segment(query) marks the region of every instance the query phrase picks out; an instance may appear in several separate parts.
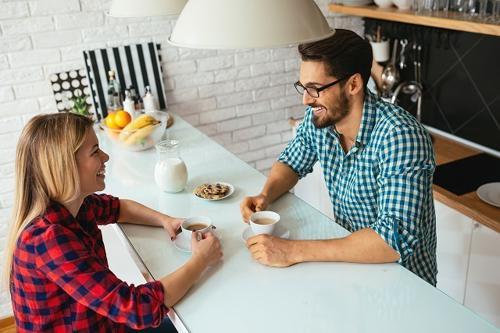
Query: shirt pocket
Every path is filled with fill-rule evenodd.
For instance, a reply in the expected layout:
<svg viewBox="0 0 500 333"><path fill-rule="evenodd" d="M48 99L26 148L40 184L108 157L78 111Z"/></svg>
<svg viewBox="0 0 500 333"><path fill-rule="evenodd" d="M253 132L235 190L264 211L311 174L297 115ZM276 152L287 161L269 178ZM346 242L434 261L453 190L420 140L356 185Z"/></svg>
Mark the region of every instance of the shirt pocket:
<svg viewBox="0 0 500 333"><path fill-rule="evenodd" d="M352 200L364 207L366 206L373 207L377 205L377 193L378 189L377 180L377 175L375 165L365 159L358 159L354 168L354 174L350 185L349 192Z"/></svg>

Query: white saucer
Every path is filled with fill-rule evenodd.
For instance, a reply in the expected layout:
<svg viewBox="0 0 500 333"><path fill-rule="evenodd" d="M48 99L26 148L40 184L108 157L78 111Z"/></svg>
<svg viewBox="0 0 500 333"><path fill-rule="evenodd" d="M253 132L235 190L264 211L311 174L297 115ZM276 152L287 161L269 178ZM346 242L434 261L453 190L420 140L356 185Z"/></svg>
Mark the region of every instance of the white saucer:
<svg viewBox="0 0 500 333"><path fill-rule="evenodd" d="M173 242L175 248L180 251L182 252L191 253L191 245L184 240L183 238L179 237L177 237Z"/></svg>
<svg viewBox="0 0 500 333"><path fill-rule="evenodd" d="M273 232L273 236L281 238L288 239L290 236L290 231L285 227L280 224L278 224L275 228ZM249 238L255 235L254 234L250 226L248 226L243 230L242 235L242 240L246 242L248 238Z"/></svg>
<svg viewBox="0 0 500 333"><path fill-rule="evenodd" d="M191 253L191 247L190 240L188 243L184 238L180 237L177 237L173 242L174 247L178 250L182 252ZM221 240L220 234L215 231L212 231L216 237L220 240Z"/></svg>
<svg viewBox="0 0 500 333"><path fill-rule="evenodd" d="M491 205L498 207L500 207L500 182L494 182L492 183L488 183L483 185L478 188L476 192L479 198L483 201Z"/></svg>

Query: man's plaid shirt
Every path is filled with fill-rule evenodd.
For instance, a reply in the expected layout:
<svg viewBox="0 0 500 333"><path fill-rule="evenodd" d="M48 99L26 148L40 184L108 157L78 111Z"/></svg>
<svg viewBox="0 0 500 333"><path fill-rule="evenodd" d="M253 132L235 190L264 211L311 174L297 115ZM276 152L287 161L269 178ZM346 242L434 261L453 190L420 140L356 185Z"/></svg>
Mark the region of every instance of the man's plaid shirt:
<svg viewBox="0 0 500 333"><path fill-rule="evenodd" d="M11 276L10 291L18 332L124 332L127 326L138 329L159 325L168 312L164 304L164 291L160 281L152 282L137 286L130 285L118 279L109 269L101 233L97 226L117 222L119 215L119 199L106 195L93 195L87 196L75 219L62 204L54 202L50 203L44 214L34 219L21 233L16 246Z"/></svg>
<svg viewBox="0 0 500 333"><path fill-rule="evenodd" d="M366 93L361 124L354 145L348 153L344 152L340 144L338 132L332 127L317 129L312 122L312 109L307 107L304 120L298 127L296 136L288 145L279 157L280 161L290 166L301 178L311 172L317 160L321 165L337 223L352 232L365 228L371 228L376 232L396 251L400 254L400 264L430 283L436 286L436 242L435 215L432 190L432 177L435 167L433 147L427 131L416 119L404 110L392 104L383 101L370 92Z"/></svg>

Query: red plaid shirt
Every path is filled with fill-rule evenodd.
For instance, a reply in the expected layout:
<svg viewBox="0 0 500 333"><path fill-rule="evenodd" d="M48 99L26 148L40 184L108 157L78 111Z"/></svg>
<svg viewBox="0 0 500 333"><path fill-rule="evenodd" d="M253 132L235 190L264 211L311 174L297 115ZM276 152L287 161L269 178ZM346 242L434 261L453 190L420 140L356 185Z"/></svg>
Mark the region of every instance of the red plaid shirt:
<svg viewBox="0 0 500 333"><path fill-rule="evenodd" d="M160 281L152 282L137 286L130 285L118 279L109 269L101 233L97 226L117 222L120 207L119 199L111 196L92 194L85 199L76 219L70 213L62 204L51 202L43 215L33 219L21 233L16 246L11 276L10 291L17 328L21 332L124 332L127 326L136 329L158 326L169 311L164 304L164 291Z"/></svg>

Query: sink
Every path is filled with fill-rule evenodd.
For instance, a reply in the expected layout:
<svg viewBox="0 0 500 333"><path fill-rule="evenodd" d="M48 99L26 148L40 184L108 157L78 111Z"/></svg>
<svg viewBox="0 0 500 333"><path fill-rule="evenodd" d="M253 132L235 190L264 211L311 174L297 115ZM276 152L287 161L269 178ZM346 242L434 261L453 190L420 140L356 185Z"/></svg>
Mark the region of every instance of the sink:
<svg viewBox="0 0 500 333"><path fill-rule="evenodd" d="M500 182L500 159L485 153L481 153L472 156L437 166L434 174L433 183L457 195L462 195L474 191L480 186L486 183L495 182Z"/></svg>

